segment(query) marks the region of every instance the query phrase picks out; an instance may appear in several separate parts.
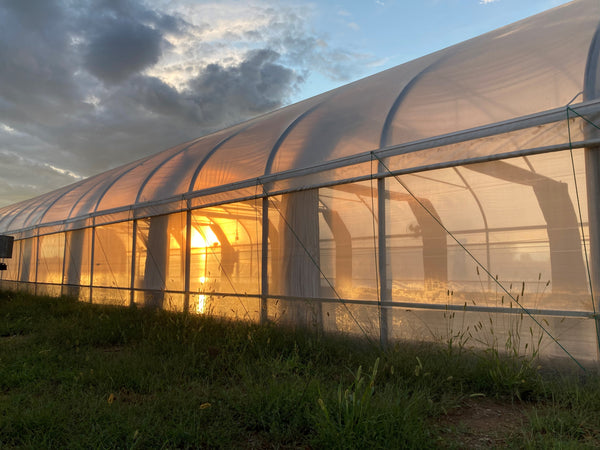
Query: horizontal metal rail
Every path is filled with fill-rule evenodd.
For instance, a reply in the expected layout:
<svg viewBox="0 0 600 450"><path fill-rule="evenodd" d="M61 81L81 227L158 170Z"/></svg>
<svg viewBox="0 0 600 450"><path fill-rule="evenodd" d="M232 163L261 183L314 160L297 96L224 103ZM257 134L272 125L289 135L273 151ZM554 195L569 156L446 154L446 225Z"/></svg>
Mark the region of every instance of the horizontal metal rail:
<svg viewBox="0 0 600 450"><path fill-rule="evenodd" d="M459 305L451 304L387 301L379 302L375 300L343 299L333 298L311 298L283 295L268 295L227 292L203 291L191 291L189 295L201 295L213 297L225 297L257 299L265 298L271 300L283 300L295 302L333 304L340 304L377 307L381 306L394 309L413 310L426 310L466 312L498 313L516 315L521 315L522 311L518 308L473 305L465 304ZM550 309L543 309L539 308L531 309L527 310L533 315L595 319L593 311ZM99 286L93 285L92 289L141 292L186 295L186 291L174 290L151 290L123 288L112 286ZM29 285L60 287L90 288L90 285L77 285L67 284L26 282L10 280L0 280L0 284L4 282ZM454 295L461 295L456 291Z"/></svg>
<svg viewBox="0 0 600 450"><path fill-rule="evenodd" d="M276 182L285 181L364 163L370 162L375 154L379 158L387 158L417 152L423 150L466 142L559 122L566 120L566 109L562 107L551 110L479 127L379 149L372 149L359 154L321 163L310 167L290 170L240 181L206 189L186 193L156 201L145 202L96 212L54 222L34 225L20 229L5 232L24 233L34 229L65 225L97 217L128 212L133 217L104 222L105 224L121 222L135 218L149 217L155 214L135 214L136 212L167 205L174 205L167 213L176 213L191 209L198 209L277 195L300 190L328 187L343 184L437 169L559 151L578 148L592 148L600 146L600 138L517 150L510 152L479 156L460 160L450 160L432 164L410 167L385 173L371 174L304 185L276 190L267 189ZM210 202L190 208L189 202L195 199L253 187L262 187L253 194L234 197ZM580 115L600 113L600 99L569 106ZM86 228L90 225L72 228ZM155 215L165 214L161 212Z"/></svg>

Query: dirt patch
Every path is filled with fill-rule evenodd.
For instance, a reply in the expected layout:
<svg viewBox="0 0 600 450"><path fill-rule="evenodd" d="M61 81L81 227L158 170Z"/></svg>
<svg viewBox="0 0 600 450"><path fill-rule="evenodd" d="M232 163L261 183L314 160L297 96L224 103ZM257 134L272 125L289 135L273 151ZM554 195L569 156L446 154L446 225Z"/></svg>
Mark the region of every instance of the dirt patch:
<svg viewBox="0 0 600 450"><path fill-rule="evenodd" d="M437 422L441 430L441 446L477 449L505 447L509 445L508 439L511 435L518 434L522 428L528 421L527 412L531 409L530 405L517 401L512 402L482 397L465 399L458 407L450 411Z"/></svg>

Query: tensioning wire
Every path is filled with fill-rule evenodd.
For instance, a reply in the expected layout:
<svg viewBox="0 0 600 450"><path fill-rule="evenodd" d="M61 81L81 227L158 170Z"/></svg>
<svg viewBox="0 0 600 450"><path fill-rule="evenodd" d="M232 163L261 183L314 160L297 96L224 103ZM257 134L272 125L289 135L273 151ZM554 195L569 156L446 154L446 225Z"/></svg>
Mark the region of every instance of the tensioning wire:
<svg viewBox="0 0 600 450"><path fill-rule="evenodd" d="M225 269L222 264L222 258L219 258L214 248L212 246L204 248L209 248L212 255L216 260L222 273L224 274L227 280L233 291L233 297L237 297L237 298L245 312L245 316L251 319L249 312L237 291L230 276ZM197 220L192 213L193 227L200 233L202 238L206 240L206 236L197 228L200 228L204 225ZM190 232L190 240L191 238L191 230ZM206 295L205 293L201 295Z"/></svg>
<svg viewBox="0 0 600 450"><path fill-rule="evenodd" d="M104 248L103 241L98 235L97 231L94 236L100 246L100 249L110 270L110 274L113 278L113 282L118 289L117 289L121 301L124 301L123 296L123 292L124 288L119 288L117 278L113 270L112 265L108 262L109 260L108 254ZM91 280L91 288L98 287L103 287L101 286L93 286L93 280ZM99 228L96 225L95 228ZM95 254L94 257L95 259Z"/></svg>
<svg viewBox="0 0 600 450"><path fill-rule="evenodd" d="M373 183L375 179L373 175L374 173L373 166L374 158L371 158L371 178L370 182L371 192L371 208L372 224L374 256L374 264L376 276L376 288L378 303L380 325L383 318L383 314L381 302L382 296L380 285L379 253L381 251L379 248L376 230L376 221L374 201L374 188ZM380 328L381 331L381 324ZM387 341L387 335L386 338Z"/></svg>
<svg viewBox="0 0 600 450"><path fill-rule="evenodd" d="M583 366L539 321L531 314L529 310L522 305L515 298L504 286L500 281L496 279L486 267L459 241L450 230L447 229L443 224L414 194L403 181L401 181L398 175L394 175L381 159L377 156L375 152L370 153L376 158L377 158L382 166L407 192L443 229L489 277L491 277L498 286L520 307L522 311L526 313L541 329L545 333L585 372L586 370Z"/></svg>
<svg viewBox="0 0 600 450"><path fill-rule="evenodd" d="M301 246L328 285L332 290L338 300L344 307L352 319L357 325L366 338L371 344L375 345L374 341L370 337L366 331L361 325L347 305L343 300L329 279L324 273L319 264L305 245L279 208L277 206L268 194L263 183L259 178L257 181L262 187L264 194L283 220L286 226L292 233L294 237Z"/></svg>

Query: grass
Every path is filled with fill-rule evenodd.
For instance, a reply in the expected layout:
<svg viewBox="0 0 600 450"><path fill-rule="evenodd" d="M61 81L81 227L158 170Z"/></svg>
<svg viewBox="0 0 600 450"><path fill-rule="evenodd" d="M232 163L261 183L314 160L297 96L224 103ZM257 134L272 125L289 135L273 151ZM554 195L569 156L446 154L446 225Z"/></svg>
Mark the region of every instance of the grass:
<svg viewBox="0 0 600 450"><path fill-rule="evenodd" d="M507 446L518 448L590 448L600 446L600 380L597 374L542 372L530 360L487 352L449 352L446 345L400 344L384 352L365 342L338 336L317 336L310 333L155 310L128 309L86 304L65 298L55 299L0 292L0 448L454 448L475 447L473 436L484 439L484 447ZM484 404L486 408L515 413L509 433L494 435L495 419L484 423L467 420L466 412Z"/></svg>

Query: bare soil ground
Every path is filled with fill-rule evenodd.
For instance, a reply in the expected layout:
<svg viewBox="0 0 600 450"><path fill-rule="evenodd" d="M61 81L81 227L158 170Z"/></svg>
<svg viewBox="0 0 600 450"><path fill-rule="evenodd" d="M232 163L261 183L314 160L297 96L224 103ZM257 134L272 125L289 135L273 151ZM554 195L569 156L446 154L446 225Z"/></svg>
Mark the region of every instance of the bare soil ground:
<svg viewBox="0 0 600 450"><path fill-rule="evenodd" d="M442 430L442 439L439 444L443 448L449 447L475 449L501 448L509 445L507 441L510 436L519 433L523 425L527 423L527 411L532 407L524 403L506 401L483 397L467 399L441 419L438 423Z"/></svg>

